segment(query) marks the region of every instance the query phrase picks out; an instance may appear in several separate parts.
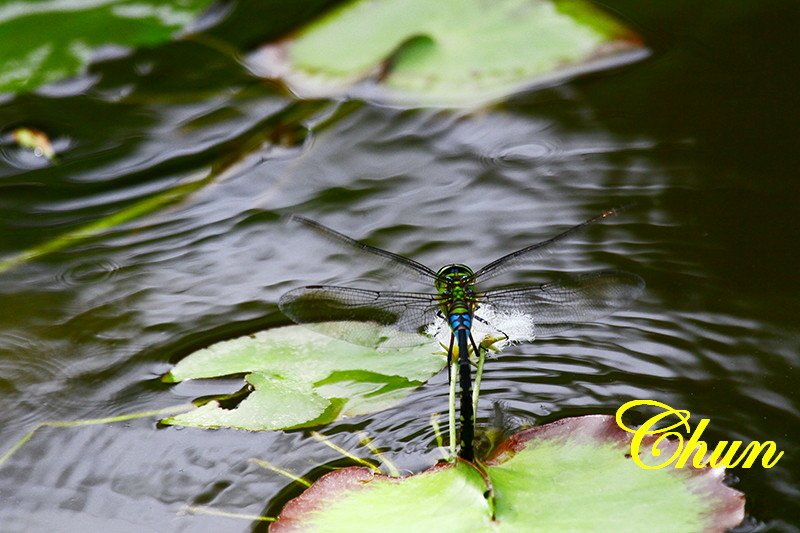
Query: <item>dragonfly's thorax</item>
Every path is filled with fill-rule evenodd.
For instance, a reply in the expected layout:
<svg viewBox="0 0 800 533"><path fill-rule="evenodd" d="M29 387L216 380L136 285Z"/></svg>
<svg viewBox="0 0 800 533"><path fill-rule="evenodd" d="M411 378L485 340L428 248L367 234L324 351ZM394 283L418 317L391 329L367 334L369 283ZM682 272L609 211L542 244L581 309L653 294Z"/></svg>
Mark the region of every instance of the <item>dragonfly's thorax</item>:
<svg viewBox="0 0 800 533"><path fill-rule="evenodd" d="M463 299L471 297L474 293L474 273L469 267L459 264L452 264L441 268L437 274L435 285L438 292L442 295L448 298Z"/></svg>
<svg viewBox="0 0 800 533"><path fill-rule="evenodd" d="M471 329L472 315L475 309L475 294L473 278L473 272L469 267L459 264L452 264L444 267L437 272L436 288L442 298L442 308L448 319L448 323L453 331L460 329Z"/></svg>

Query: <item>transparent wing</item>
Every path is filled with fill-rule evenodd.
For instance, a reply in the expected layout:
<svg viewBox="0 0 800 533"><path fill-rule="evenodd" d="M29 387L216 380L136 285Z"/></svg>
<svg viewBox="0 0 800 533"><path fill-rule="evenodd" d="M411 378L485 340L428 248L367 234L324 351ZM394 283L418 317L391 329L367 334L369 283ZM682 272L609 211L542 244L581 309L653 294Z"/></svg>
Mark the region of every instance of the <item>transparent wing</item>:
<svg viewBox="0 0 800 533"><path fill-rule="evenodd" d="M629 305L642 293L645 283L638 275L622 272L599 272L576 276L562 281L524 288L494 290L479 295L480 306L476 314L509 336L511 342L531 340L535 337L545 337L584 322L595 321Z"/></svg>
<svg viewBox="0 0 800 533"><path fill-rule="evenodd" d="M390 348L421 345L431 342L430 336L436 329L439 299L436 295L418 293L368 290L334 286L315 285L292 290L281 297L279 304L281 311L294 321L307 326L321 333L360 345L376 348Z"/></svg>
<svg viewBox="0 0 800 533"><path fill-rule="evenodd" d="M413 280L422 282L430 285L436 278L436 272L426 266L411 259L385 250L362 243L319 223L295 214L289 216L288 220L300 223L311 229L328 240L357 252L363 257L367 257L373 260L377 260L382 264L395 272Z"/></svg>
<svg viewBox="0 0 800 533"><path fill-rule="evenodd" d="M524 263L539 259L553 252L555 245L583 229L587 226L593 224L618 213L619 209L612 209L604 212L599 215L573 227L552 238L521 249L506 255L486 265L475 272L473 278L476 283L482 283Z"/></svg>

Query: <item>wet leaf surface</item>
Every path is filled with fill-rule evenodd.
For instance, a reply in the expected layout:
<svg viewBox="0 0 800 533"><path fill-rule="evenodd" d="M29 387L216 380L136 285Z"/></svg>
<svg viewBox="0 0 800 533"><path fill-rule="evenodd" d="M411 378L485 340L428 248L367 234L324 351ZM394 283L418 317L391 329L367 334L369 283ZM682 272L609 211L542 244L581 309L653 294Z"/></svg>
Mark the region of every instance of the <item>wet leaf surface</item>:
<svg viewBox="0 0 800 533"><path fill-rule="evenodd" d="M319 334L302 326L288 326L221 342L191 354L178 363L163 380L171 382L247 373L246 380L253 390L247 397L232 409L222 407L218 401L211 401L190 412L163 420L165 424L210 428L229 427L254 431L272 430L327 423L343 417L379 411L400 401L444 366L444 356L438 352L440 347L432 340L420 346L379 352Z"/></svg>
<svg viewBox="0 0 800 533"><path fill-rule="evenodd" d="M644 528L656 532L722 532L740 523L744 516L744 496L722 483L722 469L674 469L645 470L636 465L630 457L630 436L616 425L613 417L596 415L566 419L520 432L502 443L484 466L487 478L474 466L465 462L435 467L423 473L402 478L375 475L366 468L348 468L325 475L305 493L288 503L270 530L279 532L298 531L329 532L362 531L365 523L380 524L380 531L516 532L591 531L639 532ZM672 443L658 448L665 453L676 446ZM484 497L491 489L494 498Z"/></svg>
<svg viewBox="0 0 800 533"><path fill-rule="evenodd" d="M619 65L644 57L647 53L639 37L631 30L589 2L570 0L503 0L488 4L479 0L449 0L434 2L423 0L353 1L327 14L284 41L267 46L252 58L254 67L268 77L283 77L300 96L321 96L346 93L387 101L449 106L471 106L502 98L523 88L550 83L578 74ZM368 78L375 82L351 88L353 84Z"/></svg>

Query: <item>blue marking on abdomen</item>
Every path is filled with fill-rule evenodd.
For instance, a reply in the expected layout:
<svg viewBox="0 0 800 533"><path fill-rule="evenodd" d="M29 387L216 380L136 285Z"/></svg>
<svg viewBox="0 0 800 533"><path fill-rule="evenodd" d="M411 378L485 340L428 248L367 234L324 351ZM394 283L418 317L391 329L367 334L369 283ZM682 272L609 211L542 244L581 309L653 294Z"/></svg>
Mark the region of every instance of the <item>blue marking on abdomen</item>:
<svg viewBox="0 0 800 533"><path fill-rule="evenodd" d="M471 318L470 314L466 313L458 313L450 315L449 320L451 328L454 331L462 327L468 330L471 329Z"/></svg>

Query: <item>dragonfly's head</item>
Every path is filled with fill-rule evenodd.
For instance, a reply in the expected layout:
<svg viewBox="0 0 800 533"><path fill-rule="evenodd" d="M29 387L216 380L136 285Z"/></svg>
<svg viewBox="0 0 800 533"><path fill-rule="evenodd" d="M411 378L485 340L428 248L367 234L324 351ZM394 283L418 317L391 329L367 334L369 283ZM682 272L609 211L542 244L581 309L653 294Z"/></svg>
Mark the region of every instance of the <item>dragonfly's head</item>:
<svg viewBox="0 0 800 533"><path fill-rule="evenodd" d="M467 266L460 264L450 264L440 269L437 274L435 285L438 292L446 295L452 293L454 288L465 288L469 286L474 275L473 271Z"/></svg>

